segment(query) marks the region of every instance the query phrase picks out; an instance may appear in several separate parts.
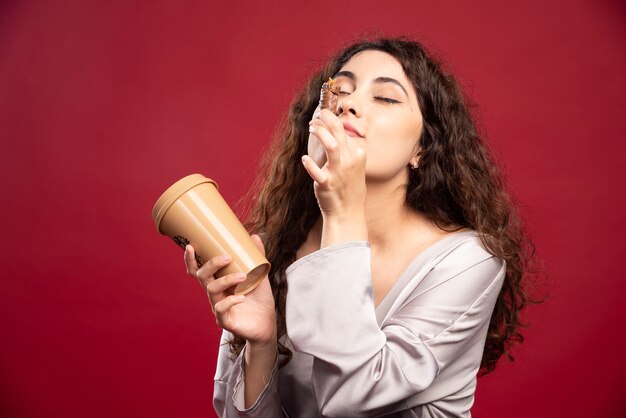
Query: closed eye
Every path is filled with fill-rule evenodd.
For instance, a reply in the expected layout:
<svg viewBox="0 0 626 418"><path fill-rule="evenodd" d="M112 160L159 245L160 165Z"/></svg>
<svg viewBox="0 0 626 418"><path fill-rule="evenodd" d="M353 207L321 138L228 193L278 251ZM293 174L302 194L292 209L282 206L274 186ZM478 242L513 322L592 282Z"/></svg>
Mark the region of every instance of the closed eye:
<svg viewBox="0 0 626 418"><path fill-rule="evenodd" d="M380 96L375 96L374 99L387 103L392 104L396 104L401 103L400 101L386 97Z"/></svg>
<svg viewBox="0 0 626 418"><path fill-rule="evenodd" d="M351 92L344 91L340 90L338 93L338 95L342 96L346 96L351 94Z"/></svg>

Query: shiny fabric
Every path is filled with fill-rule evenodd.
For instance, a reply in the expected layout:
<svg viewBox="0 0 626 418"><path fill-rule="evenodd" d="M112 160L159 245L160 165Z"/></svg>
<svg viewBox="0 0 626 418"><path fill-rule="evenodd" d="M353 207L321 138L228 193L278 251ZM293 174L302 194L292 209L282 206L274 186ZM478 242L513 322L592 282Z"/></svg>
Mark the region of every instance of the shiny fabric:
<svg viewBox="0 0 626 418"><path fill-rule="evenodd" d="M279 370L275 364L272 377L254 405L244 410L242 354L236 359L231 358L227 342L231 334L224 332L219 352L215 380L214 405L220 417L276 417L287 416L295 418L321 417L469 417L476 386L476 374L479 368L490 318L506 272L505 263L486 252L474 230L451 234L420 253L398 279L378 306L374 306L370 268L370 250L367 242L346 242L322 249L296 261L286 271L289 288L286 308L287 336L284 341L293 351L292 361Z"/></svg>

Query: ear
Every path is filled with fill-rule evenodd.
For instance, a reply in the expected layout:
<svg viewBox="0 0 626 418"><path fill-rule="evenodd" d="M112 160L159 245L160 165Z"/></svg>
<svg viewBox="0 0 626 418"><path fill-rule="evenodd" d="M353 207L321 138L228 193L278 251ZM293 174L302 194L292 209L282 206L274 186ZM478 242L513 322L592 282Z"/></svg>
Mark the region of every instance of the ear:
<svg viewBox="0 0 626 418"><path fill-rule="evenodd" d="M422 152L422 148L418 146L415 152L413 157L409 160L409 166L414 169L418 167Z"/></svg>

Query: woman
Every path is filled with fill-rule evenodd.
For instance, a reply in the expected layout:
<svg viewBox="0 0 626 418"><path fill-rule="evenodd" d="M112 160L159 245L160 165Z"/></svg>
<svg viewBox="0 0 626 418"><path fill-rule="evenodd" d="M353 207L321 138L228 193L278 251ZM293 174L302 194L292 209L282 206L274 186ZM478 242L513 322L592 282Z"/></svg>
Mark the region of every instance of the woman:
<svg viewBox="0 0 626 418"><path fill-rule="evenodd" d="M214 273L230 262L227 256L215 258L198 270L191 246L184 251L188 273L199 280L207 291L218 325L224 329L216 374L214 404L220 416L298 417L343 416L469 417L479 369L489 373L514 340L520 340L518 313L527 300L520 286L525 264L524 239L496 168L476 130L456 82L416 42L400 39L382 39L350 45L312 80L291 106L289 117L268 159L269 173L263 173L250 224L264 238L253 237L272 263L271 275L247 296L232 295L232 287L245 278L236 274L215 279ZM316 111L322 82L332 76L340 86L338 115L326 109Z"/></svg>

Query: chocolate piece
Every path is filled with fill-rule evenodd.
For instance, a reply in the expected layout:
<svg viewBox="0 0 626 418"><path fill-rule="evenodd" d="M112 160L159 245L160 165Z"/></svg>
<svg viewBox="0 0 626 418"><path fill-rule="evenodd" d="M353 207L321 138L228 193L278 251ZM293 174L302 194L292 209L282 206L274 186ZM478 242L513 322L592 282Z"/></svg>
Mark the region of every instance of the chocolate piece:
<svg viewBox="0 0 626 418"><path fill-rule="evenodd" d="M328 109L337 115L338 111L338 96L340 88L332 78L329 78L327 82L323 83L320 94L320 101L319 103L320 109Z"/></svg>

